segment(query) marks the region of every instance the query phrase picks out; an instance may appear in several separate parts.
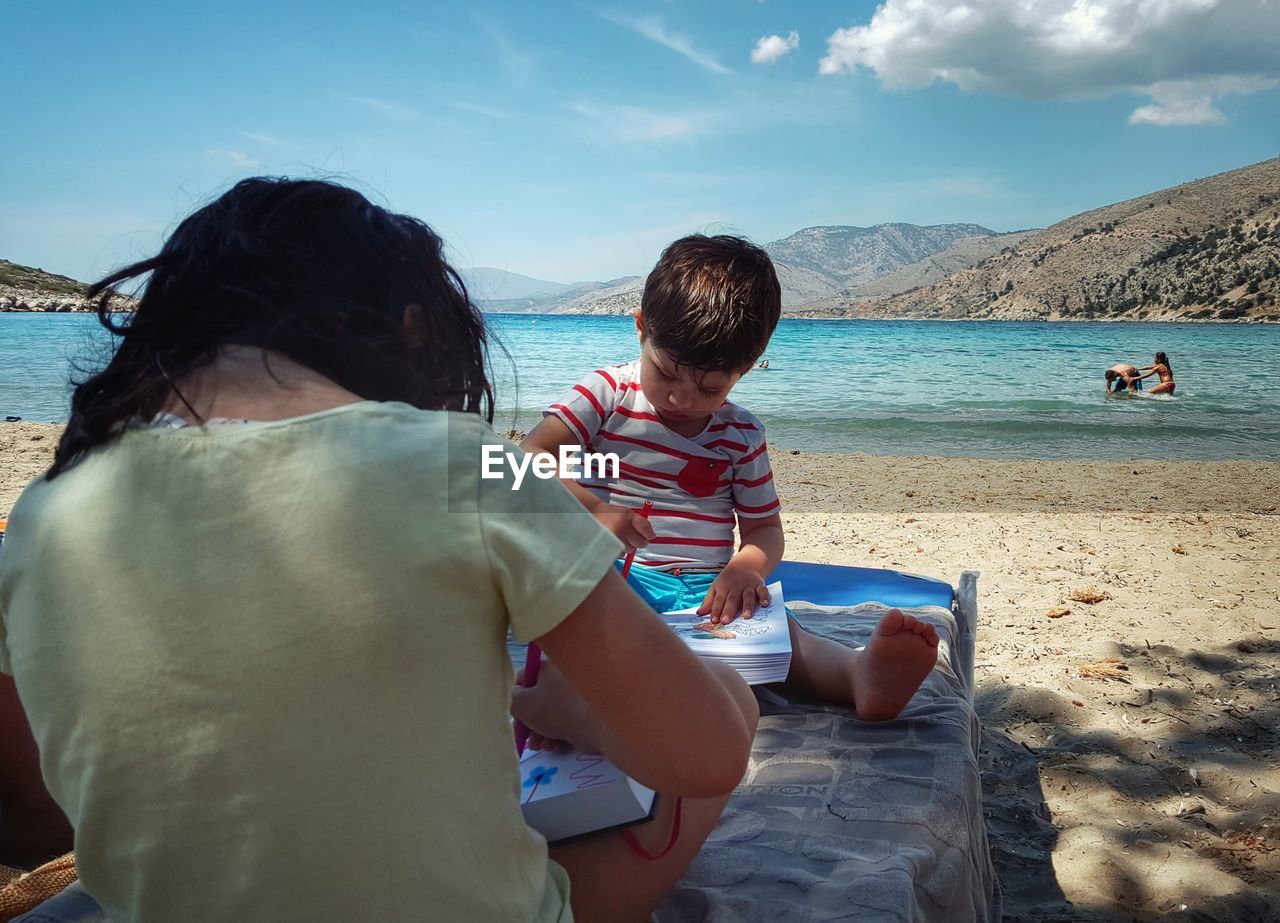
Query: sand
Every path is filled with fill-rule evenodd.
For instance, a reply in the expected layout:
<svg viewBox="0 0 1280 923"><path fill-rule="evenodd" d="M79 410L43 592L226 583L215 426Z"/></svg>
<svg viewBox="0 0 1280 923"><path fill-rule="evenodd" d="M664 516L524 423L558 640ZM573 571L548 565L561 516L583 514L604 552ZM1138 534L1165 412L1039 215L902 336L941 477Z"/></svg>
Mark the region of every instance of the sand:
<svg viewBox="0 0 1280 923"><path fill-rule="evenodd" d="M984 725L981 767L991 845L1011 920L1271 920L1280 918L1280 464L1253 462L1036 462L938 458L894 458L783 452L773 458L787 525L789 559L893 568L955 580L963 569L980 569L977 706ZM0 517L7 514L23 485L47 465L60 430L52 424L0 424Z"/></svg>

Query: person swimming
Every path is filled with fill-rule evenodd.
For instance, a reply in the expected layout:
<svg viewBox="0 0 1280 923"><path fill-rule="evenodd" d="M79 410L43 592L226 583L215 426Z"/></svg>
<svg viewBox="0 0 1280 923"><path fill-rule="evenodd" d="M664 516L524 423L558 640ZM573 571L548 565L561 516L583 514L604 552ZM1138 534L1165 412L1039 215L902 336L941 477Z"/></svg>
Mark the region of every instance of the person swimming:
<svg viewBox="0 0 1280 923"><path fill-rule="evenodd" d="M1167 354L1163 352L1157 352L1154 357L1154 363L1139 370L1146 373L1134 380L1140 383L1142 379L1155 375L1159 375L1160 383L1148 392L1153 395L1162 394L1173 396L1176 386Z"/></svg>

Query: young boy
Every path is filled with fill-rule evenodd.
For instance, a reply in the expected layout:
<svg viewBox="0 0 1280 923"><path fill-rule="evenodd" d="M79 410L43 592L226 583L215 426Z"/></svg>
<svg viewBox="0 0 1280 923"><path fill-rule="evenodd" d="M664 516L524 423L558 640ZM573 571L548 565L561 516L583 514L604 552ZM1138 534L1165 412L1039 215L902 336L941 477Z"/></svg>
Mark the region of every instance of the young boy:
<svg viewBox="0 0 1280 923"><path fill-rule="evenodd" d="M772 263L765 251L737 237L692 235L668 246L647 280L635 322L641 345L640 359L591 373L549 409L523 445L531 453L554 453L566 445L620 456L619 475L564 482L587 509L637 554L628 582L658 612L694 605L716 625L751 616L757 606L770 600L764 581L782 559L785 537L761 422L726 398L733 387L763 353L780 317L780 288ZM937 633L931 626L891 609L881 620L864 652L806 633L791 619L793 655L787 685L802 693L836 703L850 703L861 720L889 720L901 711L936 662ZM742 538L735 552L734 520ZM646 501L653 504L647 518L640 513Z"/></svg>

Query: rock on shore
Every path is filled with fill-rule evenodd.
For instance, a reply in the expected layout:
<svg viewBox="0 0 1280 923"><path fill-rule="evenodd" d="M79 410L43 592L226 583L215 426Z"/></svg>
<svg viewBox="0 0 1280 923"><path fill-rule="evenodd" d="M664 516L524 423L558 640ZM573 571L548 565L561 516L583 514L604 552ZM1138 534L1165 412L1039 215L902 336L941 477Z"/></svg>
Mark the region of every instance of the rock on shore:
<svg viewBox="0 0 1280 923"><path fill-rule="evenodd" d="M76 312L91 311L95 308L79 294L56 293L9 286L0 286L0 312Z"/></svg>

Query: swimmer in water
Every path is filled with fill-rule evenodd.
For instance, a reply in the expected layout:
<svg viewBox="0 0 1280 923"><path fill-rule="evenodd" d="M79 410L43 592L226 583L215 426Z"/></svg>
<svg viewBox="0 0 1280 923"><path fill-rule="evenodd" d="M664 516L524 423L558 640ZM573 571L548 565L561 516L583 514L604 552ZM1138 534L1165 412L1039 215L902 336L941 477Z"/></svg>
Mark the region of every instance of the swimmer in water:
<svg viewBox="0 0 1280 923"><path fill-rule="evenodd" d="M1142 390L1139 371L1135 366L1127 363L1119 363L1104 372L1106 390L1111 393L1119 393L1125 391L1136 392Z"/></svg>
<svg viewBox="0 0 1280 923"><path fill-rule="evenodd" d="M1143 368L1139 371L1146 372L1135 381L1155 375L1159 375L1160 383L1148 392L1153 395L1160 394L1174 395L1176 386L1167 355L1163 352L1157 352L1154 357L1154 364Z"/></svg>

